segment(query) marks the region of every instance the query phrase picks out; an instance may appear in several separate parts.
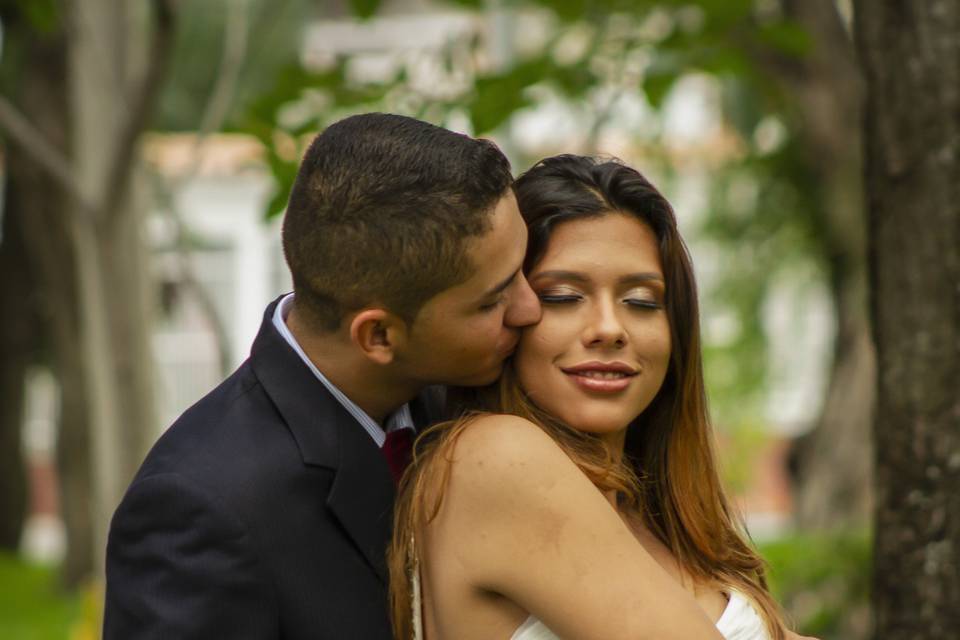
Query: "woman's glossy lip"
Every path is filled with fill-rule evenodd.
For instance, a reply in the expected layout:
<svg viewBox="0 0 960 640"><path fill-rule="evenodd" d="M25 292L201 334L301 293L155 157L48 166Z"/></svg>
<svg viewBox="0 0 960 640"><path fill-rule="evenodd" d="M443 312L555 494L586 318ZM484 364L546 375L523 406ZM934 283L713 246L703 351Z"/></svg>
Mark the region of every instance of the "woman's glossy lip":
<svg viewBox="0 0 960 640"><path fill-rule="evenodd" d="M590 361L575 365L561 368L565 373L572 374L591 372L602 372L621 373L629 375L636 375L637 371L635 368L625 363L617 361L611 362Z"/></svg>
<svg viewBox="0 0 960 640"><path fill-rule="evenodd" d="M633 375L628 375L615 378L600 378L590 377L582 373L564 371L565 374L577 385L584 390L597 393L616 393L624 390L630 385Z"/></svg>

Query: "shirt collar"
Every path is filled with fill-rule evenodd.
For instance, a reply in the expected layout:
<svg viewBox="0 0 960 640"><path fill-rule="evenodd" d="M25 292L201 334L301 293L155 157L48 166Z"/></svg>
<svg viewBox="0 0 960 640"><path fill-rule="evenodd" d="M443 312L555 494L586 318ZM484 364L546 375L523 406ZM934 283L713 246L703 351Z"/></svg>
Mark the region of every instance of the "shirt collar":
<svg viewBox="0 0 960 640"><path fill-rule="evenodd" d="M272 320L276 329L316 377L359 423L380 448L384 445L386 433L406 428L416 429L410 411L409 403L404 404L386 418L382 427L323 375L307 356L287 326L286 320L294 299L294 294L290 293L283 298L277 306Z"/></svg>

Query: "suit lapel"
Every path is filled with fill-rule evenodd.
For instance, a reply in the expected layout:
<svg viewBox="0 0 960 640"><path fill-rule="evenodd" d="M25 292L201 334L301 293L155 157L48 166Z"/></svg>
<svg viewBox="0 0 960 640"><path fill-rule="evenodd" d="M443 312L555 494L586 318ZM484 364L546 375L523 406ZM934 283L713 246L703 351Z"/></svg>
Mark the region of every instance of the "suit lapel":
<svg viewBox="0 0 960 640"><path fill-rule="evenodd" d="M395 495L395 486L381 451L359 424L351 419L351 424L341 425L339 444L340 462L333 485L327 499L327 506L348 533L379 577L386 583L387 573L385 553L390 539Z"/></svg>
<svg viewBox="0 0 960 640"><path fill-rule="evenodd" d="M384 458L379 448L362 427L316 378L271 324L276 301L266 309L263 323L252 348L251 363L255 373L286 423L299 449L304 465L325 467L334 470L336 476L325 503L331 514L341 525L381 581L386 582L387 576L385 553L390 536L395 487Z"/></svg>

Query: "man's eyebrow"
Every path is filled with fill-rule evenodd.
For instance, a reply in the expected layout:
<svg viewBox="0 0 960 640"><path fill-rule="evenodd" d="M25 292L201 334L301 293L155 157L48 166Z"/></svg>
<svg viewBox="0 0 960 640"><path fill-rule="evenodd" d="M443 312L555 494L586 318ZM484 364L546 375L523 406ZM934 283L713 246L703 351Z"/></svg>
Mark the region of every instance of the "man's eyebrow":
<svg viewBox="0 0 960 640"><path fill-rule="evenodd" d="M520 271L519 269L505 279L484 293L481 297L483 299L492 297L499 294L509 286L514 280Z"/></svg>

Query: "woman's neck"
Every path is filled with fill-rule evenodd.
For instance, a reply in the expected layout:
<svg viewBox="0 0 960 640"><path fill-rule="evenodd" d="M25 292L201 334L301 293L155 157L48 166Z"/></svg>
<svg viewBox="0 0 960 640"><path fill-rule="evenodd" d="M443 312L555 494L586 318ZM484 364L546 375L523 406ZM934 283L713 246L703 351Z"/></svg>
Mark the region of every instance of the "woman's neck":
<svg viewBox="0 0 960 640"><path fill-rule="evenodd" d="M604 445L613 462L618 463L622 460L625 445L626 429L618 431L600 434L599 438Z"/></svg>

